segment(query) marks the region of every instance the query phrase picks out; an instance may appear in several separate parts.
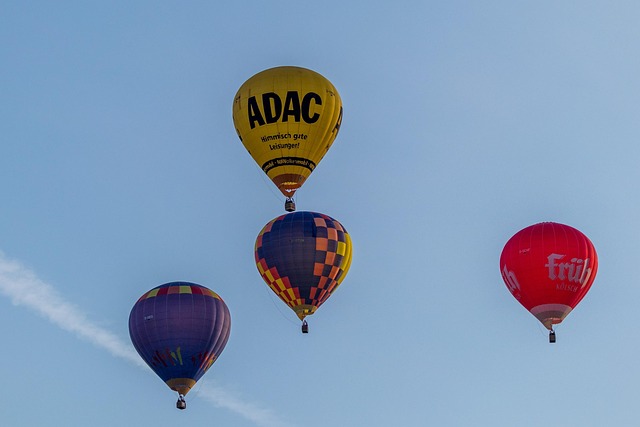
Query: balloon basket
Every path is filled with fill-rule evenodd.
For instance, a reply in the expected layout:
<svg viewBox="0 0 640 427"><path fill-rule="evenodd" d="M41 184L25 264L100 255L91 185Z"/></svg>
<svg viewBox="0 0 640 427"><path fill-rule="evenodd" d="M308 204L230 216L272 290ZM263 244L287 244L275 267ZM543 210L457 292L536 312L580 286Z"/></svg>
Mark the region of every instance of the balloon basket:
<svg viewBox="0 0 640 427"><path fill-rule="evenodd" d="M556 336L555 331L551 330L549 333L549 343L555 343L556 341Z"/></svg>
<svg viewBox="0 0 640 427"><path fill-rule="evenodd" d="M176 404L177 409L183 410L186 409L186 402L183 395L179 395L179 398Z"/></svg>
<svg viewBox="0 0 640 427"><path fill-rule="evenodd" d="M305 319L302 324L302 333L308 333L308 324Z"/></svg>
<svg viewBox="0 0 640 427"><path fill-rule="evenodd" d="M291 198L287 198L285 202L285 210L288 212L293 212L296 210L296 206L294 200Z"/></svg>

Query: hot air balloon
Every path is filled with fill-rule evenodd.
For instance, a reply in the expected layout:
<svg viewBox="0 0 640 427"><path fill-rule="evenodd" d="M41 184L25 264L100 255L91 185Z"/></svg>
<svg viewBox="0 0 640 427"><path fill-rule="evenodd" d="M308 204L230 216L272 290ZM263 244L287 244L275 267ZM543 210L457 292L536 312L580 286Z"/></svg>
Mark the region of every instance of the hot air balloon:
<svg viewBox="0 0 640 427"><path fill-rule="evenodd" d="M221 354L228 340L230 332L230 313L222 299L214 292L203 286L188 282L170 282L157 287L143 294L132 308L129 319L129 331L134 347L142 358L157 375L173 390L179 394L177 405L178 409L186 409L184 397Z"/></svg>
<svg viewBox="0 0 640 427"><path fill-rule="evenodd" d="M336 220L324 214L312 212L295 212L280 216L267 223L258 235L255 246L255 258L258 270L266 283L296 314L302 322L302 333L308 333L308 326L305 317L313 314L332 294L339 286L349 270L352 257L352 249L351 238L343 226Z"/></svg>
<svg viewBox="0 0 640 427"><path fill-rule="evenodd" d="M550 331L549 340L555 343L555 333L552 325L561 323L585 296L594 281L598 266L597 254L591 241L580 231L570 226L552 222L543 222L525 228L514 235L506 244L501 254L500 263L502 277L511 294Z"/></svg>
<svg viewBox="0 0 640 427"><path fill-rule="evenodd" d="M295 211L294 194L303 184L329 149L338 134L342 119L342 103L338 92L331 82L318 73L308 69L290 66L281 66L263 71L248 79L239 89L233 102L233 120L238 136L252 157L278 188L286 198L285 207L286 211Z"/></svg>

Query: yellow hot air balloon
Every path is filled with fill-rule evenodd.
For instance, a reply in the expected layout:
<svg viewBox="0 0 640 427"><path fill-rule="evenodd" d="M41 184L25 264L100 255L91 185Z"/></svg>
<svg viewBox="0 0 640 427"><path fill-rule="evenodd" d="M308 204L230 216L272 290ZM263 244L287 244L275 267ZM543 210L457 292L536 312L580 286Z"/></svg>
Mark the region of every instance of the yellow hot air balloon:
<svg viewBox="0 0 640 427"><path fill-rule="evenodd" d="M342 119L342 102L336 88L323 76L309 69L291 66L282 66L265 70L248 79L239 89L233 102L233 121L240 140L256 162L286 197L285 210L294 211L293 195L303 184L329 149L338 134Z"/></svg>

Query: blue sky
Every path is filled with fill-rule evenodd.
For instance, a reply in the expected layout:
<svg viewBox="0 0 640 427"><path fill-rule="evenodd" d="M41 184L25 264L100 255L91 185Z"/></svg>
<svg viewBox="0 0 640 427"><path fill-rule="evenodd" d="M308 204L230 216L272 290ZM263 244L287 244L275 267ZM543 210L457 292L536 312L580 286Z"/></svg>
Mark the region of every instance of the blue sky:
<svg viewBox="0 0 640 427"><path fill-rule="evenodd" d="M491 2L349 2L329 0L315 3L286 1L186 2L0 2L0 221L0 378L0 419L3 425L170 425L178 423L271 427L430 425L538 426L544 423L587 426L636 425L638 300L637 267L640 261L639 123L640 73L640 5L633 1ZM253 244L262 226L282 212L283 198L252 160L236 136L231 117L233 96L247 77L278 64L304 66L325 75L339 90L345 108L341 131L332 148L297 195L297 209L321 212L338 219L350 232L354 245L353 265L341 288L309 319L311 334L300 335L298 320L264 285L253 262ZM127 324L130 308L145 291L171 280L190 280L219 292L232 312L232 332L226 350L188 397L188 411L175 410L175 396L148 368L141 366L129 341ZM591 292L557 329L558 343L549 346L545 329L513 299L500 278L498 262L503 245L518 230L539 221L557 221L578 228L594 242L601 264Z"/></svg>

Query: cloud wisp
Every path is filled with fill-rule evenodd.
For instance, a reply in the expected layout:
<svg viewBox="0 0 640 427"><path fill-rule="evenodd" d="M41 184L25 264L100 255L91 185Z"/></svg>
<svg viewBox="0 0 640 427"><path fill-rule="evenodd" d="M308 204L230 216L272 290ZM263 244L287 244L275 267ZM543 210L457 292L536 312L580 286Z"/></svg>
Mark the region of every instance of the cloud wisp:
<svg viewBox="0 0 640 427"><path fill-rule="evenodd" d="M218 407L224 408L236 413L241 414L246 418L258 425L264 427L292 427L292 425L279 419L277 415L274 411L259 406L242 400L234 396L209 382L205 382L197 391L197 395L209 401Z"/></svg>
<svg viewBox="0 0 640 427"><path fill-rule="evenodd" d="M0 294L10 298L14 305L25 307L45 317L48 321L62 329L73 333L78 337L108 351L114 356L123 359L140 367L148 368L138 355L132 345L124 341L118 336L89 320L85 314L77 307L69 302L58 293L54 287L38 278L36 274L16 260L9 259L0 251ZM254 404L245 402L233 396L216 386L206 384L200 387L197 394L218 407L225 408L262 427L285 427L289 425L278 419L274 412L268 409L261 408Z"/></svg>
<svg viewBox="0 0 640 427"><path fill-rule="evenodd" d="M73 333L79 337L109 351L114 356L119 357L139 366L147 366L139 357L132 346L122 341L118 336L88 320L85 314L78 308L66 300L50 285L42 281L30 270L17 261L8 259L0 251L0 292L11 299L14 305L27 307L41 315L55 325L62 329Z"/></svg>

